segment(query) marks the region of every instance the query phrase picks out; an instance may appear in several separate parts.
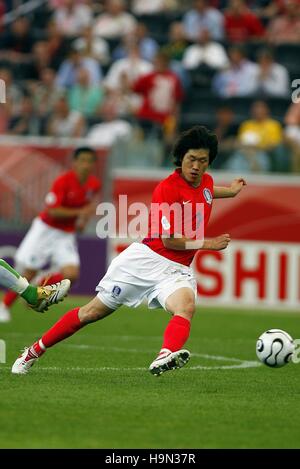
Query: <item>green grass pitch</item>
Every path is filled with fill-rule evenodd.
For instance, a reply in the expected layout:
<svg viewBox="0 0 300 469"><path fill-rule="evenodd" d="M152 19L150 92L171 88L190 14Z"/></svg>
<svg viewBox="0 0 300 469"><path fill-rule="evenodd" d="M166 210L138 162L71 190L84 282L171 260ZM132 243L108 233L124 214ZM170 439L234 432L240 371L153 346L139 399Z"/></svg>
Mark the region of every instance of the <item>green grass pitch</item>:
<svg viewBox="0 0 300 469"><path fill-rule="evenodd" d="M193 322L191 336L186 347L194 354L186 368L166 373L157 379L146 370L160 348L162 335L168 320L168 314L161 310L148 311L145 306L134 310L124 308L102 321L88 326L71 338L48 351L27 376L15 376L10 373L10 368L20 349L40 336L64 312L84 303L87 299L70 297L62 304L41 316L28 309L20 302L14 308L13 322L0 325L0 338L7 342L7 363L0 365L0 448L300 448L300 366L292 363L282 369L270 369L263 365L257 366L255 347L257 337L268 328L280 328L286 330L295 338L300 337L300 319L298 313L247 311L215 308L199 308Z"/></svg>

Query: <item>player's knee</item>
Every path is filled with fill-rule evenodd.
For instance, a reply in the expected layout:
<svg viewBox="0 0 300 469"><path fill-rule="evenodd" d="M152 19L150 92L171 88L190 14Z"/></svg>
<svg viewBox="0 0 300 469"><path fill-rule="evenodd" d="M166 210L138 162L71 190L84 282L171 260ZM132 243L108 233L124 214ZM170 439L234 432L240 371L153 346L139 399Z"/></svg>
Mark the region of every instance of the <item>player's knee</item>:
<svg viewBox="0 0 300 469"><path fill-rule="evenodd" d="M195 304L194 300L190 299L188 299L184 302L180 303L174 308L173 313L175 315L177 314L189 320L191 320L193 317L195 313Z"/></svg>

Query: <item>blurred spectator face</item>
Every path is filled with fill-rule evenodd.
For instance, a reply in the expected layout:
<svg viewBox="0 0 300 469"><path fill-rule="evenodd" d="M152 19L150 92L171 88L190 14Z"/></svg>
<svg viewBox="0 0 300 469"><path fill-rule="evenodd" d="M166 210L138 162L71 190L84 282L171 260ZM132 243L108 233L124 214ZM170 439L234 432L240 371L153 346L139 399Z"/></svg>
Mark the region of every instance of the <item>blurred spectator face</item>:
<svg viewBox="0 0 300 469"><path fill-rule="evenodd" d="M89 71L83 68L81 68L78 70L77 77L77 82L80 86L85 87L89 87L90 85L90 76Z"/></svg>
<svg viewBox="0 0 300 469"><path fill-rule="evenodd" d="M6 85L7 86L11 85L12 81L12 74L10 70L6 68L1 68L0 71L0 79L4 81Z"/></svg>
<svg viewBox="0 0 300 469"><path fill-rule="evenodd" d="M251 114L254 120L262 121L268 118L269 116L269 109L266 103L262 101L256 101L252 106L251 110Z"/></svg>
<svg viewBox="0 0 300 469"><path fill-rule="evenodd" d="M65 97L60 97L55 104L54 109L56 114L57 114L62 117L67 117L69 113L69 108L67 100Z"/></svg>
<svg viewBox="0 0 300 469"><path fill-rule="evenodd" d="M143 23L138 23L135 29L134 33L136 37L140 40L144 38L148 35L148 31L146 25Z"/></svg>
<svg viewBox="0 0 300 469"><path fill-rule="evenodd" d="M64 0L63 3L63 7L64 7L69 10L73 10L71 9L75 6L76 2L75 0Z"/></svg>
<svg viewBox="0 0 300 469"><path fill-rule="evenodd" d="M244 54L243 53L240 49L236 48L231 48L229 51L229 57L232 64L238 66L242 62L244 58Z"/></svg>
<svg viewBox="0 0 300 469"><path fill-rule="evenodd" d="M231 108L227 107L223 107L218 109L216 114L217 122L218 125L227 126L231 124L233 122L234 118L234 114Z"/></svg>
<svg viewBox="0 0 300 469"><path fill-rule="evenodd" d="M242 12L245 8L245 4L244 0L230 0L229 6L230 12L231 14L238 15L242 13Z"/></svg>
<svg viewBox="0 0 300 469"><path fill-rule="evenodd" d="M155 56L154 61L154 65L157 72L161 73L166 72L169 68L169 61L168 57L165 54L159 53Z"/></svg>
<svg viewBox="0 0 300 469"><path fill-rule="evenodd" d="M50 87L48 88L52 87L55 79L55 72L53 69L49 68L46 68L42 70L41 75L41 80L44 85Z"/></svg>
<svg viewBox="0 0 300 469"><path fill-rule="evenodd" d="M113 16L117 16L124 11L125 7L124 1L122 0L107 0L106 5L106 9L109 14Z"/></svg>
<svg viewBox="0 0 300 469"><path fill-rule="evenodd" d="M79 51L73 49L70 51L69 58L69 59L75 66L79 64L80 62L81 56Z"/></svg>
<svg viewBox="0 0 300 469"><path fill-rule="evenodd" d="M194 7L199 13L204 12L207 7L207 0L195 0L194 5Z"/></svg>
<svg viewBox="0 0 300 469"><path fill-rule="evenodd" d="M263 68L267 68L274 62L273 57L273 55L268 51L263 51L258 54L258 64Z"/></svg>
<svg viewBox="0 0 300 469"><path fill-rule="evenodd" d="M15 20L12 25L12 31L15 36L19 37L23 37L27 35L29 31L29 26L30 26L29 22L27 18L19 18Z"/></svg>
<svg viewBox="0 0 300 469"><path fill-rule="evenodd" d="M289 17L294 18L299 16L300 12L300 5L298 0L285 0L284 5L286 13Z"/></svg>
<svg viewBox="0 0 300 469"><path fill-rule="evenodd" d="M198 38L197 42L202 45L209 43L211 40L211 38L209 30L205 29L203 29L200 33L198 37Z"/></svg>
<svg viewBox="0 0 300 469"><path fill-rule="evenodd" d="M24 96L21 103L21 115L31 115L33 112L33 106L31 97L27 96Z"/></svg>
<svg viewBox="0 0 300 469"><path fill-rule="evenodd" d="M46 41L39 41L35 43L33 49L33 53L36 59L39 60L43 60L41 61L47 60L49 54L48 45Z"/></svg>
<svg viewBox="0 0 300 469"><path fill-rule="evenodd" d="M169 38L170 42L174 42L181 41L185 39L185 35L182 23L178 22L175 22L170 25L169 34Z"/></svg>

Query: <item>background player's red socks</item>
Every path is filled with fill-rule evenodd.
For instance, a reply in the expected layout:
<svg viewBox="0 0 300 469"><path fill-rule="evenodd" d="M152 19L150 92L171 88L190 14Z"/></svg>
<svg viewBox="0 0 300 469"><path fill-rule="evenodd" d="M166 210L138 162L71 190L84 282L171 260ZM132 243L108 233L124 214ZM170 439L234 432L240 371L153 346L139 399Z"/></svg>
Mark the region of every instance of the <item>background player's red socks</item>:
<svg viewBox="0 0 300 469"><path fill-rule="evenodd" d="M8 291L4 296L2 301L3 303L6 307L10 307L15 301L18 298L19 294L12 291Z"/></svg>
<svg viewBox="0 0 300 469"><path fill-rule="evenodd" d="M67 313L49 330L43 335L41 341L45 348L48 348L65 339L72 335L84 326L79 320L78 313L80 308L75 308L77 309L72 310Z"/></svg>
<svg viewBox="0 0 300 469"><path fill-rule="evenodd" d="M178 315L174 315L170 321L165 331L164 335L164 339L162 349L167 349L173 352L180 350L188 339L190 332L190 321Z"/></svg>
<svg viewBox="0 0 300 469"><path fill-rule="evenodd" d="M54 273L49 276L46 276L41 279L39 283L42 287L43 286L54 284L60 282L64 279L63 275L61 273L57 272L58 273Z"/></svg>

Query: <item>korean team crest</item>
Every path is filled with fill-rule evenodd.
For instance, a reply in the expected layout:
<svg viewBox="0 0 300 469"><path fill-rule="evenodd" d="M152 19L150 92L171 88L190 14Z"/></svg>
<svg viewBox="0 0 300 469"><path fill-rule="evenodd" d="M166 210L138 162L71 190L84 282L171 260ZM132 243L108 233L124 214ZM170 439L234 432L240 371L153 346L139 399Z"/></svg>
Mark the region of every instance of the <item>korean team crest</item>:
<svg viewBox="0 0 300 469"><path fill-rule="evenodd" d="M213 197L212 196L211 191L207 188L206 187L203 191L203 194L205 199L208 204L212 204Z"/></svg>

